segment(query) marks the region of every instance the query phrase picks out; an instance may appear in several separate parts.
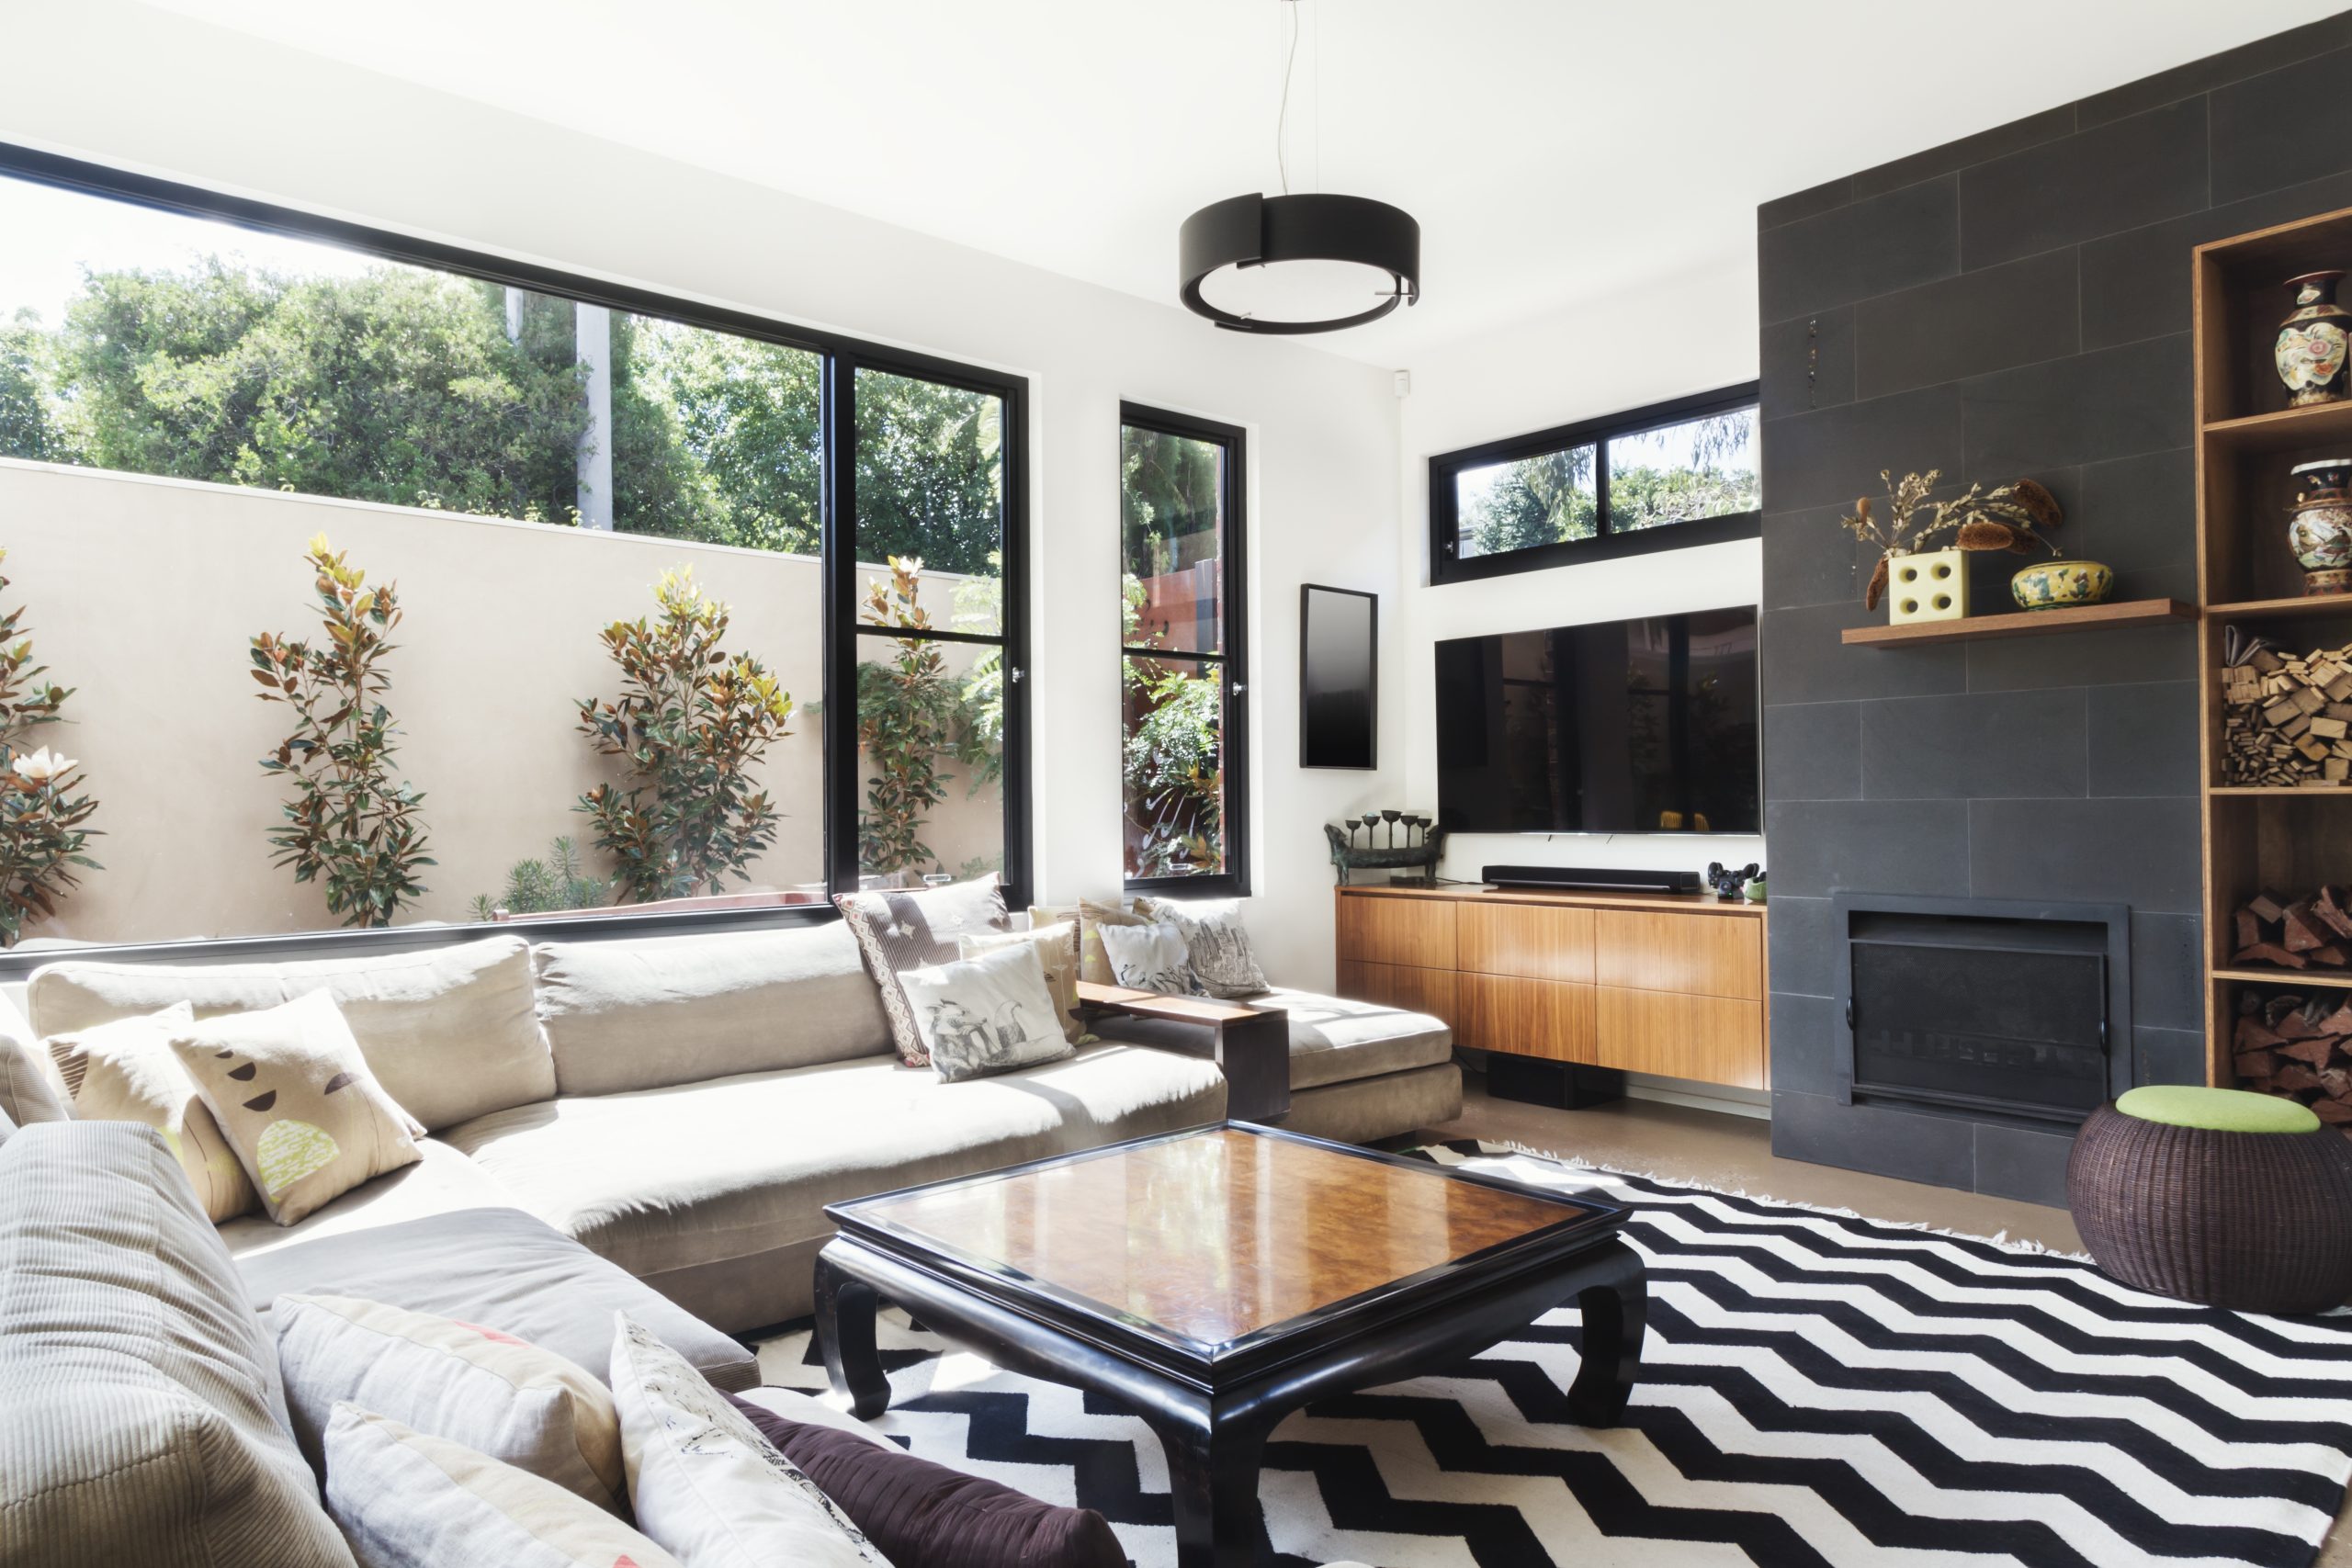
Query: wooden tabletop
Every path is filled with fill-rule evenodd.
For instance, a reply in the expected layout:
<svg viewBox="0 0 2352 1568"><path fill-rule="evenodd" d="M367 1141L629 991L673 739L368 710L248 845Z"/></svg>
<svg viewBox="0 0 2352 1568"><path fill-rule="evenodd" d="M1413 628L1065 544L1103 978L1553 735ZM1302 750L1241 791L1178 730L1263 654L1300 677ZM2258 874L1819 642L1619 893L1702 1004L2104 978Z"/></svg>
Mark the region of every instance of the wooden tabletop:
<svg viewBox="0 0 2352 1568"><path fill-rule="evenodd" d="M1609 1214L1608 1209L1461 1180L1431 1166L1228 1125L1135 1143L1015 1171L840 1206L843 1220L884 1228L1093 1303L1199 1347L1218 1347L1545 1231Z"/></svg>
<svg viewBox="0 0 2352 1568"><path fill-rule="evenodd" d="M1767 906L1743 899L1724 901L1711 892L1689 893L1620 892L1487 885L1464 885L1430 887L1393 885L1351 885L1335 889L1340 897L1666 910L1690 914L1765 919Z"/></svg>
<svg viewBox="0 0 2352 1568"><path fill-rule="evenodd" d="M1254 1018L1271 1010L1255 1008L1240 1002L1201 997L1184 997L1128 988L1096 982L1078 981L1075 989L1082 1006L1144 1017L1202 1024L1230 1023Z"/></svg>

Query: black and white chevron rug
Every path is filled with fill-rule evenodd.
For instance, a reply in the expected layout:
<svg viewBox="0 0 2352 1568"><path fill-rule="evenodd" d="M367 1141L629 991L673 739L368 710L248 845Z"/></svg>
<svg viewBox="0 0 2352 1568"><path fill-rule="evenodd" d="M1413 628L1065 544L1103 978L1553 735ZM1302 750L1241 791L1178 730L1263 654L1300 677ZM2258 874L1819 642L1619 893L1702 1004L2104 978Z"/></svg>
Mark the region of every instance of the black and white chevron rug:
<svg viewBox="0 0 2352 1568"><path fill-rule="evenodd" d="M2352 1314L2284 1320L2201 1309L2135 1292L2066 1258L1518 1155L1465 1142L1423 1154L1628 1206L1627 1238L1649 1265L1651 1303L1644 1373L1624 1427L1594 1432L1569 1422L1564 1398L1577 1366L1577 1314L1562 1311L1446 1372L1322 1403L1287 1419L1267 1448L1262 1494L1273 1559L1286 1568L1354 1560L1382 1568L1707 1568L1745 1564L1921 1568L2245 1564L2308 1568L2352 1479ZM1114 1405L952 1352L894 1313L881 1330L895 1402L877 1424L923 1455L1057 1502L1099 1508L1141 1568L1173 1568L1167 1471L1156 1438ZM824 1374L805 1330L761 1345L768 1382L821 1392Z"/></svg>

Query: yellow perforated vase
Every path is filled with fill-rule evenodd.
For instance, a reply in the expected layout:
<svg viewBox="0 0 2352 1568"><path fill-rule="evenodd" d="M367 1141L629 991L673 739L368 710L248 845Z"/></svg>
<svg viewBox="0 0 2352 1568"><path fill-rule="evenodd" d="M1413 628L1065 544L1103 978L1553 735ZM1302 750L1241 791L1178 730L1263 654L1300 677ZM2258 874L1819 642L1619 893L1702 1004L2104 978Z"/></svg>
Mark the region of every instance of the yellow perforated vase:
<svg viewBox="0 0 2352 1568"><path fill-rule="evenodd" d="M1969 613L1968 580L1963 551L1953 548L1894 557L1889 560L1888 600L1892 625L1964 618Z"/></svg>

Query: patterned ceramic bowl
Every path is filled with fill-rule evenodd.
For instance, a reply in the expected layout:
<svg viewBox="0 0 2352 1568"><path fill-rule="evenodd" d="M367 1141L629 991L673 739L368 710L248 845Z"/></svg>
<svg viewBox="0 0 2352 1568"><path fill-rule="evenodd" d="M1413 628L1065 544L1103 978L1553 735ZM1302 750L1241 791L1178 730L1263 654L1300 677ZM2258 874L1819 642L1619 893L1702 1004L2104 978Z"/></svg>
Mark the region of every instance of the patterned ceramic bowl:
<svg viewBox="0 0 2352 1568"><path fill-rule="evenodd" d="M2109 599L2114 587L2113 573L2108 566L2094 561L2061 558L2025 567L2012 576L2012 592L2017 604L2026 611L2099 604Z"/></svg>

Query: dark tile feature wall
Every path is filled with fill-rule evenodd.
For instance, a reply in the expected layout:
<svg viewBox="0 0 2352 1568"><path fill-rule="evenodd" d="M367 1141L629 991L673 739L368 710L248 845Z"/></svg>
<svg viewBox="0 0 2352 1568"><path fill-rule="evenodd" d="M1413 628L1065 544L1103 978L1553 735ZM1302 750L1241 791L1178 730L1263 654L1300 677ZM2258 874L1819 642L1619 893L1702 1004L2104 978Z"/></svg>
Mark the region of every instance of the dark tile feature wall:
<svg viewBox="0 0 2352 1568"><path fill-rule="evenodd" d="M1835 890L2128 903L2132 911L2132 1068L2137 1082L2194 1081L2202 1072L2194 639L2187 626L1894 649L1843 647L1838 631L1881 618L1860 604L1869 561L1836 520L1881 472L1939 468L1951 489L2031 475L2060 496L2069 552L2113 564L2126 597L2195 595L2188 265L2194 244L2352 203L2352 11L1765 205L1758 213L1765 512L1763 599L1774 1150L1788 1156L2042 1202L2063 1202L2066 1138L2015 1126L1836 1102L1832 996L1843 951L1827 902ZM2002 608L2015 558L1977 559L1971 587L1981 606Z"/></svg>

